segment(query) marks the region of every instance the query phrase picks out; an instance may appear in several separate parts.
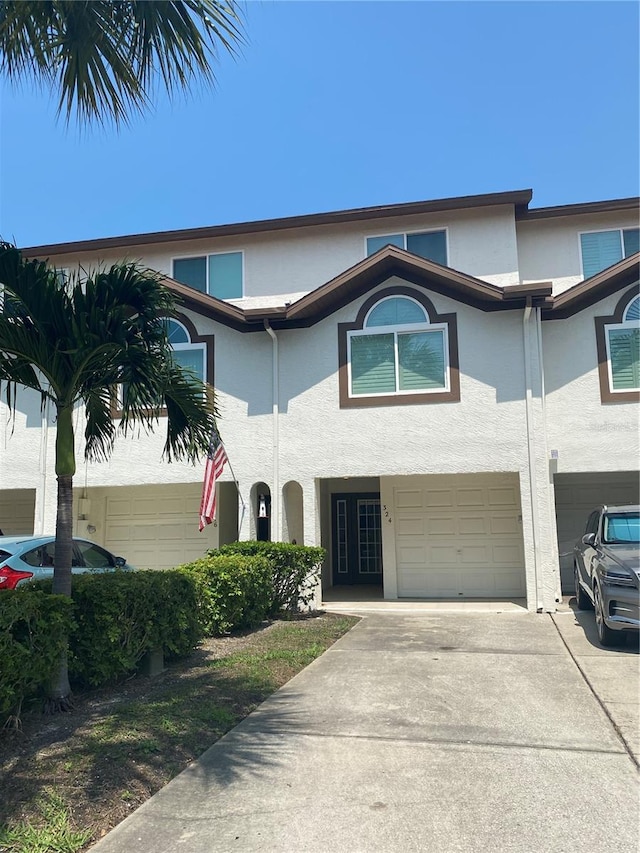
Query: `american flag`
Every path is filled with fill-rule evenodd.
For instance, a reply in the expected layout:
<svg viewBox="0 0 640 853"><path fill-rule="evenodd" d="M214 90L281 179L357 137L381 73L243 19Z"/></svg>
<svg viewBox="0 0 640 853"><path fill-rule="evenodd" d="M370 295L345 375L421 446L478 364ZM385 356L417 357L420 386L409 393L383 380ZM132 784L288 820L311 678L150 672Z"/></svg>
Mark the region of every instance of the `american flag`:
<svg viewBox="0 0 640 853"><path fill-rule="evenodd" d="M227 455L216 427L214 425L207 455L200 509L200 515L199 528L200 532L209 524L215 520L216 514L216 482L223 470L225 464L228 460Z"/></svg>

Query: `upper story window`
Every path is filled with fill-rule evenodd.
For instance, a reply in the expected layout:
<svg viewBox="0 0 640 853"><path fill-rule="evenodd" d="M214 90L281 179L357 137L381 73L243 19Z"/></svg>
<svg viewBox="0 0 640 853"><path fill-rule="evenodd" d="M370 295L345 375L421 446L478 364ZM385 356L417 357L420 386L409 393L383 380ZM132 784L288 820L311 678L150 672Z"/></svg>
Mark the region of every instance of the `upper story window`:
<svg viewBox="0 0 640 853"><path fill-rule="evenodd" d="M408 287L395 287L377 294L364 303L354 324L339 324L340 348L340 407L395 405L410 403L451 401L459 399L459 379L455 315L438 315L426 296Z"/></svg>
<svg viewBox="0 0 640 853"><path fill-rule="evenodd" d="M243 252L228 252L195 257L177 258L173 259L173 278L177 281L220 299L234 299L243 297Z"/></svg>
<svg viewBox="0 0 640 853"><path fill-rule="evenodd" d="M586 232L580 234L582 267L584 278L588 278L640 250L640 228L628 228L602 231Z"/></svg>
<svg viewBox="0 0 640 853"><path fill-rule="evenodd" d="M596 318L596 329L601 397L603 403L624 402L640 400L640 297L637 286L625 294L619 302L613 316Z"/></svg>
<svg viewBox="0 0 640 853"><path fill-rule="evenodd" d="M435 230L416 233L402 233L368 237L366 241L367 256L372 255L386 245L390 244L406 250L426 259L434 261L442 265L447 265L447 237L446 230Z"/></svg>

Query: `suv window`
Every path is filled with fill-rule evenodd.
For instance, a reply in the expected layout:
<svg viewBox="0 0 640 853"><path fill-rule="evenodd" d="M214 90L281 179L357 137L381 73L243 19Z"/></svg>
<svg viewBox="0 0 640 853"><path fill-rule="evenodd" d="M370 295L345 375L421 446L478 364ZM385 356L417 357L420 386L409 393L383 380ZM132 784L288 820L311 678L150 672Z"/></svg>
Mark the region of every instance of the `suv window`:
<svg viewBox="0 0 640 853"><path fill-rule="evenodd" d="M637 543L640 539L640 515L637 513L618 513L604 516L603 529L603 541L607 543Z"/></svg>
<svg viewBox="0 0 640 853"><path fill-rule="evenodd" d="M585 531L585 534L593 533L597 533L599 516L601 511L597 510L592 512L588 520Z"/></svg>

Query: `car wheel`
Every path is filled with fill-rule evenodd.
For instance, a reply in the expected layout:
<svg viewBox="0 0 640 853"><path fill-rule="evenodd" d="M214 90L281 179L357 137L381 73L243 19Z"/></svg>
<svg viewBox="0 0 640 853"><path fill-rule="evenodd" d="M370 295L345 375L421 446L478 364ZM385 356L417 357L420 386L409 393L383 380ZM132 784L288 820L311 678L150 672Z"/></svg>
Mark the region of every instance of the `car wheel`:
<svg viewBox="0 0 640 853"><path fill-rule="evenodd" d="M596 628L599 641L602 646L607 647L618 645L620 641L619 633L608 627L605 622L603 606L600 593L597 584L594 587L594 601Z"/></svg>
<svg viewBox="0 0 640 853"><path fill-rule="evenodd" d="M578 609L583 610L589 610L593 608L593 605L588 595L582 587L579 581L579 570L576 564L574 567L574 573L575 595Z"/></svg>

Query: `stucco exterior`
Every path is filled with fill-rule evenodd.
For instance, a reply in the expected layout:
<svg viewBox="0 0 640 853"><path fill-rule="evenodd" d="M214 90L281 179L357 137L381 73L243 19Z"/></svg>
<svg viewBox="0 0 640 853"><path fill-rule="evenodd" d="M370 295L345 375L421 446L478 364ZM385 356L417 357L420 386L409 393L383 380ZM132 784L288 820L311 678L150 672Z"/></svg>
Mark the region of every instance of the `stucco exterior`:
<svg viewBox="0 0 640 853"><path fill-rule="evenodd" d="M323 588L342 581L337 564L340 516L350 495L389 508L410 482L422 491L422 515L415 527L428 554L437 519L445 542L437 552L458 563L456 573L478 579L456 593L462 597L483 589L492 594L480 564L500 536L509 536L515 562L504 593L525 599L531 610L553 610L561 595L557 513L556 478L607 472L633 491L640 456L637 401L602 403L594 318L612 315L623 294L637 291L637 272L628 260L583 285L578 234L582 231L637 225L637 207L591 210L587 204L572 214L528 219L521 193L517 196L431 206L423 213L406 212L402 205L335 223L314 222L231 233L182 240L176 233L122 246L37 247L26 254L48 258L58 268L88 267L129 259L172 276L172 258L226 251L244 252L244 298L230 302L241 310L230 319L218 300L177 287L185 302L181 310L200 335L212 335L220 430L231 465L222 472L218 522L197 535L196 503L203 467L162 462L163 424L151 435L138 432L119 440L108 463L79 465L76 477L75 530L113 549L128 547L155 562L154 542L166 538L165 559L178 561L235 538L255 538L258 495L269 495L269 537L326 547ZM345 405L339 361L341 329L354 322L368 299L400 290L420 293L454 331L459 396L446 402L386 400L376 406ZM0 526L29 526L24 516L33 504L32 533L55 529L54 415L32 395L24 393L13 421L2 407L0 462ZM394 249L366 259L366 236L446 229L449 264L445 268ZM380 521L381 582L386 598L401 596L401 550L394 517ZM76 411L77 459L82 459L83 412ZM444 483L453 497L448 509L433 509ZM500 490L506 482L512 495L509 506L500 504ZM580 516L568 523L563 515L561 529L572 531ZM477 548L454 548L456 536ZM472 493L479 495L477 504L464 503ZM261 317L260 308L278 309ZM278 392L274 398L274 363Z"/></svg>

